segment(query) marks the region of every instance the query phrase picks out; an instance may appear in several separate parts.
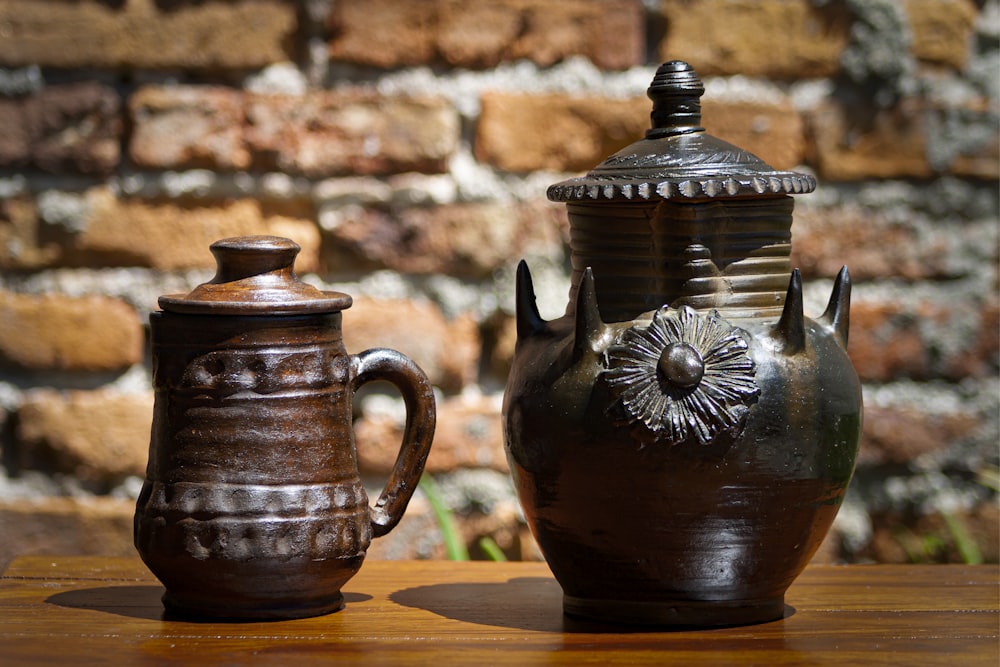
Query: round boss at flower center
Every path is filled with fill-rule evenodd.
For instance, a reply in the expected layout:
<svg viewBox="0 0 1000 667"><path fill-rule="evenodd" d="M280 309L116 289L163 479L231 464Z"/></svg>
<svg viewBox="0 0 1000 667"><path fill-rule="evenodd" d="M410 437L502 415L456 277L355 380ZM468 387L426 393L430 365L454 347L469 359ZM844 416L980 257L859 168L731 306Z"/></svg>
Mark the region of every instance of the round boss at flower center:
<svg viewBox="0 0 1000 667"><path fill-rule="evenodd" d="M672 385L679 388L686 389L697 386L703 377L705 370L704 361L699 351L690 344L683 342L669 343L663 350L658 361L658 369L663 378Z"/></svg>

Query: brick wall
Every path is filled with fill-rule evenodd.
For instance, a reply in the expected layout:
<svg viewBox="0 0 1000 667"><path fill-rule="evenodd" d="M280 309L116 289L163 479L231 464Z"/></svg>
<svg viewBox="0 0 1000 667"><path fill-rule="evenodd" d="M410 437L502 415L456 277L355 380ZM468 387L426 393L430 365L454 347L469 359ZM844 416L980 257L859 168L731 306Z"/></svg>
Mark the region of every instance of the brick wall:
<svg viewBox="0 0 1000 667"><path fill-rule="evenodd" d="M387 344L415 358L439 390L439 429L428 467L459 517L469 544L489 534L513 557L535 557L510 489L500 435L499 402L512 351L512 266L523 257L531 263L544 316L561 314L568 292L565 212L543 198L546 185L586 169L643 134L649 119L645 88L660 60L689 60L706 79L704 122L711 132L755 152L776 167L811 170L821 182L817 193L796 198L793 260L807 279L807 315L821 312L837 269L846 262L856 280L850 351L865 385L866 421L857 477L824 555L850 561L949 560L997 556L998 331L998 113L1000 10L997 0L491 0L308 0L0 0L0 435L3 445L0 493L0 562L26 552L130 553L130 515L146 455L151 407L146 321L159 294L184 291L213 273L209 242L228 235L264 233L291 237L304 247L297 267L312 283L350 292L356 301L344 318L349 351ZM371 393L362 403L357 427L363 472L376 488L393 457L401 409L393 397ZM418 496L400 527L373 547L379 557L440 557L444 551L426 502Z"/></svg>

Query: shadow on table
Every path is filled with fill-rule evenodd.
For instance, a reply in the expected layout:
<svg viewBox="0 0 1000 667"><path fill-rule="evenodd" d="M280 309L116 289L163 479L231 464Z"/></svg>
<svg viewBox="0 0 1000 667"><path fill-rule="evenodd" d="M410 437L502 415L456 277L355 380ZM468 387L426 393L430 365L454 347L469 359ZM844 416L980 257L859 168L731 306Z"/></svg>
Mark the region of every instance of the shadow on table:
<svg viewBox="0 0 1000 667"><path fill-rule="evenodd" d="M693 628L673 628L621 625L579 619L564 615L562 609L562 590L554 579L543 577L524 577L511 579L504 583L470 583L436 584L412 587L390 594L391 601L404 606L422 609L446 618L488 626L543 632L572 633L623 633L688 631ZM784 619L796 613L792 607L786 606Z"/></svg>
<svg viewBox="0 0 1000 667"><path fill-rule="evenodd" d="M121 585L119 586L107 586L79 589L53 594L46 599L47 603L69 608L94 610L134 618L153 620L161 620L163 616L163 607L161 597L164 591L163 587L158 585Z"/></svg>
<svg viewBox="0 0 1000 667"><path fill-rule="evenodd" d="M195 617L175 616L165 611L161 599L165 589L161 585L121 585L89 588L67 591L51 595L46 599L47 603L63 607L78 609L88 609L133 618L155 620L217 623L222 622L245 623L255 619L241 620L200 619ZM371 599L370 595L358 593L343 592L345 604L359 603Z"/></svg>

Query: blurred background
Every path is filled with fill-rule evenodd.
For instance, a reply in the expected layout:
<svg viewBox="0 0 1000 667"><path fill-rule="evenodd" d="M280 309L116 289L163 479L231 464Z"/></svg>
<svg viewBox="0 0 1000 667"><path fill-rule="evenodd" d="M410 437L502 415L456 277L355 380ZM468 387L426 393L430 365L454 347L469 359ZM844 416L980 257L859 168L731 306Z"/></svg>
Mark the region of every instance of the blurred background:
<svg viewBox="0 0 1000 667"><path fill-rule="evenodd" d="M708 131L755 153L776 168L809 171L820 180L817 193L796 197L792 260L806 280L806 315L822 313L838 268L847 263L855 282L849 351L865 387L865 425L856 476L833 530L816 558L829 562L996 562L998 557L998 448L1000 441L1000 299L998 295L1000 3L992 0L378 0L0 0L0 569L16 554L132 554L131 517L146 461L152 401L147 318L159 294L184 292L213 275L212 240L242 234L278 234L302 245L297 271L310 283L354 295L343 322L348 352L388 345L410 356L427 372L438 393L438 428L424 486L396 531L372 544L374 558L539 558L513 493L503 449L499 410L513 347L513 270L520 258L529 261L544 318L562 314L570 289L565 206L544 199L547 185L585 171L643 134L648 125L647 85L660 61L686 59L705 80L704 123ZM355 406L360 465L374 495L394 459L404 411L392 393L366 392Z"/></svg>

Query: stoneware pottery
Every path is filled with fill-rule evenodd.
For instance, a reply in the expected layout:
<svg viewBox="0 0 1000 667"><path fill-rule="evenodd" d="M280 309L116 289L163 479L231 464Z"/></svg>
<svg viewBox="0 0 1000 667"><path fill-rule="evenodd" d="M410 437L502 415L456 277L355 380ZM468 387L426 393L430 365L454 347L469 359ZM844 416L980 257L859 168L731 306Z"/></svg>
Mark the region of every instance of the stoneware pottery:
<svg viewBox="0 0 1000 667"><path fill-rule="evenodd" d="M702 626L763 622L785 614L784 592L814 554L834 518L852 476L862 421L861 387L846 353L850 286L846 269L837 277L827 310L815 319L804 318L801 278L790 266L792 195L815 189L811 175L774 170L754 155L712 136L700 126L701 81L686 62L662 64L650 87L652 127L643 139L614 154L584 176L550 186L548 197L568 204L572 273L569 305L563 317L545 322L537 310L529 271L522 262L517 281L517 344L504 402L505 445L522 507L542 552L564 592L564 609L567 614L621 623Z"/></svg>
<svg viewBox="0 0 1000 667"><path fill-rule="evenodd" d="M348 356L341 340L341 317L353 301L347 294L321 291L297 279L292 266L300 247L288 239L262 236L224 239L210 246L219 266L215 278L187 294L160 297L162 311L151 314L155 401L148 467L134 519L135 545L145 563L167 588L163 600L166 610L184 615L236 618L289 618L324 614L342 607L341 587L361 566L371 539L388 533L400 519L422 473L436 424L432 388L420 368L398 352L379 348ZM352 424L352 394L361 384L381 379L396 385L406 402L407 420L400 453L384 490L372 508L358 474Z"/></svg>

